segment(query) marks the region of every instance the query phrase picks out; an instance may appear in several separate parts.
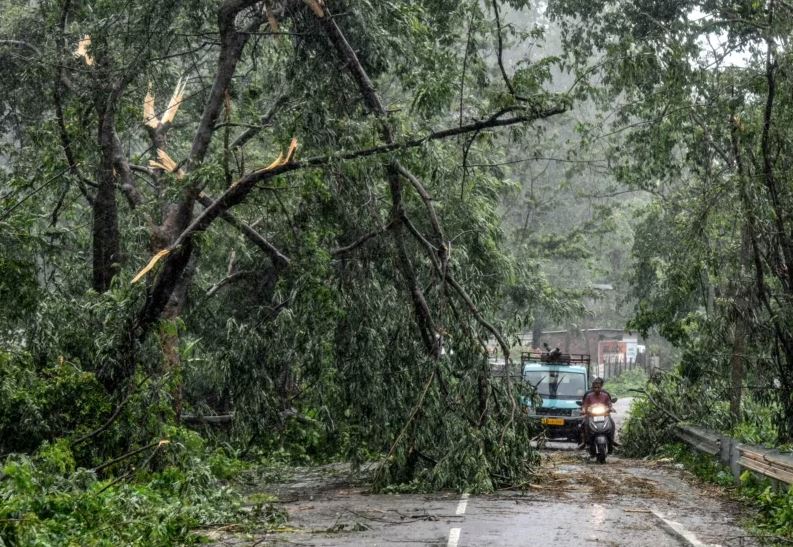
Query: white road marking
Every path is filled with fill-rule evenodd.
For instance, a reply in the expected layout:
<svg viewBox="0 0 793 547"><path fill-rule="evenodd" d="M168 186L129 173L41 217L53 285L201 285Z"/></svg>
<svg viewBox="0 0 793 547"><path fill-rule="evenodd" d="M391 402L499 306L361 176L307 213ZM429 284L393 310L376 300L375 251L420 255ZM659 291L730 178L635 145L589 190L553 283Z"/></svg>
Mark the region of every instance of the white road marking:
<svg viewBox="0 0 793 547"><path fill-rule="evenodd" d="M461 532L461 528L452 528L449 533L449 537L447 547L457 547L460 537Z"/></svg>
<svg viewBox="0 0 793 547"><path fill-rule="evenodd" d="M461 495L461 499L458 504L456 511L456 515L461 515L465 514L467 506L469 494L465 493Z"/></svg>
<svg viewBox="0 0 793 547"><path fill-rule="evenodd" d="M666 519L660 512L653 510L653 515L661 521L662 525L666 530L668 532L680 540L686 545L693 547L722 547L719 545L707 544L702 542L696 537L694 533L683 527L680 523Z"/></svg>
<svg viewBox="0 0 793 547"><path fill-rule="evenodd" d="M457 547L461 534L461 528L451 528L449 532L449 537L447 547ZM464 515L467 508L467 506L469 495L468 493L463 493L456 509L456 515Z"/></svg>

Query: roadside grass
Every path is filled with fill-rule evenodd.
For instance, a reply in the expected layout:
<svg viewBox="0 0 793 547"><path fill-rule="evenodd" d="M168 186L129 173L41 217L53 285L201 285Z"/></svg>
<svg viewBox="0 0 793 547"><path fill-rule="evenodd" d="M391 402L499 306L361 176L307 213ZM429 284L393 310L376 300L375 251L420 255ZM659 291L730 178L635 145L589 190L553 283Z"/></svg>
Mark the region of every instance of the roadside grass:
<svg viewBox="0 0 793 547"><path fill-rule="evenodd" d="M671 458L680 463L700 480L717 485L725 490L737 499L747 504L757 511L756 517L748 523L752 530L766 545L788 545L793 543L793 486L785 488L773 484L770 479L758 476L747 469L741 474L739 484L735 484L730 469L720 464L711 456L697 452L682 443L666 444L660 452L661 456Z"/></svg>

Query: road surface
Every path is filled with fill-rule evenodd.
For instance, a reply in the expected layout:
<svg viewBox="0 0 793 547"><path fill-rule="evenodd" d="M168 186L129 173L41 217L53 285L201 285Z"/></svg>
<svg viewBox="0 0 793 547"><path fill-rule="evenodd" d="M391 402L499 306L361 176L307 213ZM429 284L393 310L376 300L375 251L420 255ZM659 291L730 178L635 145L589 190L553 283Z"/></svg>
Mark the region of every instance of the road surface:
<svg viewBox="0 0 793 547"><path fill-rule="evenodd" d="M216 545L407 546L427 545L452 547L492 545L515 546L588 545L650 545L654 547L688 545L756 545L749 533L740 524L747 511L721 495L716 489L694 481L693 477L670 462L656 462L610 457L606 465L593 464L584 453L570 445L555 445L542 451L544 463L540 481L527 491L502 491L488 495L469 495L448 492L431 495L367 495L365 484L356 485L331 468L297 471L292 480L273 487L289 515L288 525L279 533L221 534L212 536ZM629 401L620 401L617 414L624 416Z"/></svg>

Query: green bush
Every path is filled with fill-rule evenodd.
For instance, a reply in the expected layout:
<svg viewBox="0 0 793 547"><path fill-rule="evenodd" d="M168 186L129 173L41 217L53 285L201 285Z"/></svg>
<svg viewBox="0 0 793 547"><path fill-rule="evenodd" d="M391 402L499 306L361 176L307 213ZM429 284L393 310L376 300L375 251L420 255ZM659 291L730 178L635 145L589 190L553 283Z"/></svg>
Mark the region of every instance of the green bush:
<svg viewBox="0 0 793 547"><path fill-rule="evenodd" d="M758 402L750 397L744 397L742 407L742 420L728 432L730 436L739 441L750 444L763 445L767 447L776 447L778 443L778 430L775 417L779 414L779 405L773 401Z"/></svg>
<svg viewBox="0 0 793 547"><path fill-rule="evenodd" d="M631 407L630 415L621 432L621 439L626 455L634 457L642 457L656 454L665 445L676 441L672 429L678 421L685 421L718 431L725 432L729 431L730 420L728 403L723 400L723 393L718 386L707 383L693 383L683 375L683 369L679 367L672 372L657 374L646 383L643 393L635 398Z"/></svg>
<svg viewBox="0 0 793 547"><path fill-rule="evenodd" d="M75 467L74 458L66 442L45 443L34 456L13 456L6 459L0 478L0 546L106 546L129 545L163 546L199 542L201 537L193 532L198 527L244 521L246 516L240 512L241 498L216 473L226 476L233 475L229 458L217 451L208 455L194 433L176 431L172 442L143 452L137 459L126 461L125 470L152 455L158 456L162 470L155 472L145 471L100 479L95 471ZM278 524L283 523L283 515L270 511L266 516Z"/></svg>
<svg viewBox="0 0 793 547"><path fill-rule="evenodd" d="M36 368L27 354L0 353L0 454L12 452L29 452L35 450L44 440L66 435L81 425L95 422L98 417L108 414L110 410L110 403L92 373L84 372L72 363L61 361L43 368Z"/></svg>
<svg viewBox="0 0 793 547"><path fill-rule="evenodd" d="M793 538L793 487L783 490L775 488L768 479L761 478L747 470L740 477L741 485L740 492L743 497L759 508L759 517L758 528L764 532L787 538Z"/></svg>

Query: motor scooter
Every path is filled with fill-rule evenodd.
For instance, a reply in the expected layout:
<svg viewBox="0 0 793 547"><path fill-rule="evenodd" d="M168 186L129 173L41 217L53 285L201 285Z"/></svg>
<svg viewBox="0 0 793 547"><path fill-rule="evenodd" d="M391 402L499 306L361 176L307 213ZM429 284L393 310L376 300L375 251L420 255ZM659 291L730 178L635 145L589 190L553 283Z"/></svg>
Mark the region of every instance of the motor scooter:
<svg viewBox="0 0 793 547"><path fill-rule="evenodd" d="M590 456L596 458L597 462L601 464L605 463L607 454L611 453L613 447L614 433L614 423L610 416L612 410L607 406L600 403L590 406L584 418L587 429L588 427L587 446ZM617 398L612 398L612 402L616 402Z"/></svg>

